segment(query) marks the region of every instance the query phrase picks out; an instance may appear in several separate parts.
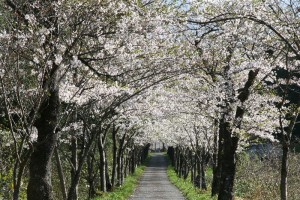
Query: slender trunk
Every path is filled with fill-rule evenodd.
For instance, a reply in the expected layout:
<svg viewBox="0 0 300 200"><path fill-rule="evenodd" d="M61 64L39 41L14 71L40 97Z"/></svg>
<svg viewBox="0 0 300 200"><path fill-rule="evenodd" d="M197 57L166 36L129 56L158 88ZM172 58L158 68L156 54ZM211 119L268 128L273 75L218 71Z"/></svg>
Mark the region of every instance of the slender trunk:
<svg viewBox="0 0 300 200"><path fill-rule="evenodd" d="M116 175L117 169L117 163L118 165L117 156L118 151L117 144L117 135L118 129L116 129L115 125L113 125L112 132L113 151L113 161L112 166L111 183L111 187L114 188L115 186Z"/></svg>
<svg viewBox="0 0 300 200"><path fill-rule="evenodd" d="M118 162L117 169L117 174L118 184L119 186L123 184L123 176L124 178L123 169L123 157L124 151L123 147L124 149L125 135L126 137L125 133L119 141L119 147L117 157Z"/></svg>
<svg viewBox="0 0 300 200"><path fill-rule="evenodd" d="M207 190L206 178L205 171L206 167L205 167L207 163L206 162L206 156L204 152L202 152L202 156L200 165L201 169L201 189L206 190Z"/></svg>
<svg viewBox="0 0 300 200"><path fill-rule="evenodd" d="M98 139L98 144L100 159L100 188L101 191L106 192L106 180L105 171L106 173L105 166L105 154L102 138L102 137L101 135Z"/></svg>
<svg viewBox="0 0 300 200"><path fill-rule="evenodd" d="M122 184L121 181L121 164L122 166L121 161L122 160L120 155L118 155L117 158L117 186L120 186Z"/></svg>
<svg viewBox="0 0 300 200"><path fill-rule="evenodd" d="M70 188L69 188L67 200L76 200L77 196L76 189L77 188L79 183L82 170L83 166L88 155L90 151L92 145L95 140L97 140L96 135L97 134L93 133L92 134L91 138L90 138L88 143L84 146L80 155L80 156L77 169L74 175L71 180Z"/></svg>
<svg viewBox="0 0 300 200"><path fill-rule="evenodd" d="M124 182L124 167L125 167L124 163L125 159L124 158L124 154L122 154L121 157L121 166L120 169L121 169L120 173L121 171L120 176L120 182L122 186Z"/></svg>
<svg viewBox="0 0 300 200"><path fill-rule="evenodd" d="M179 158L179 167L178 174L179 178L181 178L183 173L182 174L183 170L183 161L181 152L180 151Z"/></svg>
<svg viewBox="0 0 300 200"><path fill-rule="evenodd" d="M282 147L282 155L281 172L281 180L280 184L281 200L287 200L287 183L288 165L288 158L289 148L287 144L284 144Z"/></svg>
<svg viewBox="0 0 300 200"><path fill-rule="evenodd" d="M201 186L201 180L202 182L201 174L202 176L201 171L201 166L200 162L201 164L200 153L198 149L197 151L195 159L196 157L195 162L196 160L196 175L197 173L195 180L195 186L198 188L202 187Z"/></svg>
<svg viewBox="0 0 300 200"><path fill-rule="evenodd" d="M213 174L212 189L211 196L213 196L217 195L220 189L221 176L222 166L223 153L224 143L223 133L224 131L224 123L225 117L224 114L220 120L219 127L218 136L214 135L214 139L215 141L217 137L218 138L218 142L214 145L218 145L217 156L215 154L215 164L213 168ZM217 134L216 132L215 134Z"/></svg>
<svg viewBox="0 0 300 200"><path fill-rule="evenodd" d="M65 178L63 168L61 162L61 161L57 147L55 149L55 156L57 169L59 177L61 190L63 200L66 200L67 198L67 192L65 184Z"/></svg>
<svg viewBox="0 0 300 200"><path fill-rule="evenodd" d="M129 171L129 167L130 159L129 155L125 155L127 156L124 156L124 161L123 162L125 163L123 171L124 171L124 177L128 177L126 176L130 173L128 173Z"/></svg>
<svg viewBox="0 0 300 200"><path fill-rule="evenodd" d="M72 152L71 161L72 165L71 174L71 182L74 182L75 180L76 174L78 169L78 165L77 148L77 139L76 137L72 137L71 142L71 154ZM73 195L73 200L77 200L78 198L78 185L76 185L75 188Z"/></svg>
<svg viewBox="0 0 300 200"><path fill-rule="evenodd" d="M286 131L286 136L282 130L282 154L281 173L280 191L281 193L281 200L287 200L288 189L287 175L288 177L288 161L290 144L292 135L298 116L300 112L299 111L300 105L300 101L298 101L297 106L297 108L293 111L296 113L294 113L292 118ZM282 124L281 122L281 126L283 130Z"/></svg>
<svg viewBox="0 0 300 200"><path fill-rule="evenodd" d="M51 200L53 199L51 179L51 160L57 140L57 136L56 127L58 121L59 109L60 104L59 101L59 93L57 80L57 75L55 74L55 70L53 70L48 81L51 81L43 88L47 89L47 94L41 105L38 109L39 118L35 120L35 125L38 131L38 136L37 141L34 145L33 150L30 161L29 167L29 171L30 175L27 190L27 198L30 200Z"/></svg>
<svg viewBox="0 0 300 200"><path fill-rule="evenodd" d="M218 178L220 178L220 176L218 176L219 172L218 165L218 151L219 147L218 142L219 142L218 137L218 121L216 118L214 121L214 128L213 145L213 149L212 162L213 176L212 185L211 196L215 196L218 192L219 188L218 183Z"/></svg>
<svg viewBox="0 0 300 200"><path fill-rule="evenodd" d="M194 183L195 183L196 173L195 167L196 163L195 162L195 158L193 157L195 157L192 152L193 151L190 151L190 155L191 165L191 182Z"/></svg>
<svg viewBox="0 0 300 200"><path fill-rule="evenodd" d="M31 153L32 152L26 152L25 154L24 152L23 158L20 164L19 164L16 180L14 184L13 199L13 200L17 200L19 199L19 195L20 191L22 178L24 171L24 170L26 166ZM16 165L15 167L17 167Z"/></svg>
<svg viewBox="0 0 300 200"><path fill-rule="evenodd" d="M106 190L108 191L112 191L112 185L110 180L108 167L108 163L107 159L105 159L105 170L106 184ZM105 158L108 158L107 157L106 152L105 154Z"/></svg>
<svg viewBox="0 0 300 200"><path fill-rule="evenodd" d="M136 165L136 154L135 156L136 152L135 147L132 152L131 161L130 169L130 173L133 174L135 173Z"/></svg>
<svg viewBox="0 0 300 200"><path fill-rule="evenodd" d="M91 153L90 151L88 158L87 156L87 160L88 176L87 180L88 178L89 188L89 199L94 198L96 195L95 177L96 172L94 170L95 159L94 154L96 150L96 146Z"/></svg>
<svg viewBox="0 0 300 200"><path fill-rule="evenodd" d="M113 155L112 170L112 175L111 180L112 188L116 187L115 186L116 175L117 161L117 153L118 149L117 151L116 136L116 132L114 131L114 127L112 133L113 149Z"/></svg>

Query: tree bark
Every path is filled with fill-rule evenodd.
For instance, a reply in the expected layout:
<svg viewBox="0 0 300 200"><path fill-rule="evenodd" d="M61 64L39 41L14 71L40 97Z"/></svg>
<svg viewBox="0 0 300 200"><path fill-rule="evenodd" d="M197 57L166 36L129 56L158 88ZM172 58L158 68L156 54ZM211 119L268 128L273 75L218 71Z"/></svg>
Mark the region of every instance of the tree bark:
<svg viewBox="0 0 300 200"><path fill-rule="evenodd" d="M284 131L284 128L282 127L281 126L282 130L282 154L281 173L280 189L281 195L281 200L287 200L288 188L287 176L288 174L288 161L289 151L292 135L299 113L300 104L300 100L297 104L297 106L294 111L292 119L291 119L285 135L283 131ZM282 126L282 123L280 123L281 125Z"/></svg>
<svg viewBox="0 0 300 200"><path fill-rule="evenodd" d="M123 150L124 146L125 138L126 135L124 134L122 138L119 141L119 145L117 157L117 174L118 186L122 185L123 183L123 179L124 175L123 172L124 164L123 162L124 158L123 160L124 148Z"/></svg>
<svg viewBox="0 0 300 200"><path fill-rule="evenodd" d="M233 200L234 198L234 183L236 168L236 158L235 160L236 153L235 153L237 148L239 139L236 137L232 137L231 134L230 126L228 122L227 121L224 125L224 133L223 158L221 176L220 190L219 191L218 200Z"/></svg>
<svg viewBox="0 0 300 200"><path fill-rule="evenodd" d="M87 157L87 162L88 174L88 178L87 178L89 185L89 195L88 199L91 199L95 197L96 196L96 192L95 177L96 177L95 175L96 173L94 169L95 159L94 155L96 150L96 146L89 154Z"/></svg>
<svg viewBox="0 0 300 200"><path fill-rule="evenodd" d="M222 166L222 160L223 156L222 156L224 140L223 135L224 130L225 116L223 115L220 120L219 126L218 137L214 136L216 137L214 139L218 138L217 148L218 148L217 152L217 156L215 157L216 161L213 162L216 162L214 166L213 167L213 174L212 189L211 196L213 196L217 195L220 189L221 176Z"/></svg>
<svg viewBox="0 0 300 200"><path fill-rule="evenodd" d="M76 178L76 174L78 170L78 164L77 147L77 139L76 137L72 137L71 142L71 161L72 165L71 174L71 182L75 182ZM76 184L74 190L73 195L72 193L73 200L77 200L78 198L78 184Z"/></svg>
<svg viewBox="0 0 300 200"><path fill-rule="evenodd" d="M113 127L112 135L113 147L113 156L112 171L112 175L111 180L112 188L116 187L115 186L116 175L117 161L117 150L118 152L117 148L116 139L116 133L114 125Z"/></svg>
<svg viewBox="0 0 300 200"><path fill-rule="evenodd" d="M105 160L105 170L106 184L106 190L108 191L112 191L112 185L110 179L108 167L108 163L107 159L106 158ZM105 152L105 157L107 158L107 156Z"/></svg>
<svg viewBox="0 0 300 200"><path fill-rule="evenodd" d="M47 91L41 105L38 109L39 118L35 120L35 125L38 131L38 135L37 142L34 144L29 166L29 170L30 176L28 185L27 190L27 196L28 200L52 200L53 198L52 192L51 175L51 160L57 140L57 133L56 128L58 120L59 110L60 105L59 98L59 90L57 80L57 73L52 71L53 74L50 75L49 79L44 87Z"/></svg>
<svg viewBox="0 0 300 200"><path fill-rule="evenodd" d="M287 200L287 183L288 165L288 156L289 148L286 144L282 146L282 155L281 172L280 190L281 194L281 200Z"/></svg>
<svg viewBox="0 0 300 200"><path fill-rule="evenodd" d="M200 162L201 172L201 179L202 177L201 184L201 189L206 190L207 190L206 177L205 172L207 163L206 159L207 160L206 154L205 154L204 150L203 150L201 158L201 164Z"/></svg>
<svg viewBox="0 0 300 200"><path fill-rule="evenodd" d="M104 148L102 138L102 137L101 135L98 139L98 145L100 158L99 162L100 161L100 190L104 192L106 192L106 178L105 171L106 173L105 167L105 163L106 161Z"/></svg>
<svg viewBox="0 0 300 200"><path fill-rule="evenodd" d="M16 169L13 170L19 171L16 174L16 179L14 181L14 187L13 196L13 200L18 200L19 198L20 191L22 178L24 171L24 170L26 166L31 153L30 150L27 152L22 152L25 154L22 157L22 158L21 162L17 161L16 162L15 168L18 168L18 170Z"/></svg>
<svg viewBox="0 0 300 200"><path fill-rule="evenodd" d="M66 200L67 198L67 192L65 184L65 178L63 168L61 162L61 161L57 147L55 149L55 156L57 168L58 173L60 182L61 191L63 200Z"/></svg>

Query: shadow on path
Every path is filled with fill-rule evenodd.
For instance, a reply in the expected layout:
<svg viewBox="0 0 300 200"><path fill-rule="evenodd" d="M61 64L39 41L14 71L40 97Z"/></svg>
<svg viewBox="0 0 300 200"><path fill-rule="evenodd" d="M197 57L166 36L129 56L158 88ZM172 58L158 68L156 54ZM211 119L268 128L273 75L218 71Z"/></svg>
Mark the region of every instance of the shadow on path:
<svg viewBox="0 0 300 200"><path fill-rule="evenodd" d="M166 156L162 153L154 153L139 183L138 187L130 199L131 200L144 200L142 199L151 200L149 199L156 200L163 200L167 199L178 200L184 200L185 198L177 188L168 180L167 173L167 160Z"/></svg>

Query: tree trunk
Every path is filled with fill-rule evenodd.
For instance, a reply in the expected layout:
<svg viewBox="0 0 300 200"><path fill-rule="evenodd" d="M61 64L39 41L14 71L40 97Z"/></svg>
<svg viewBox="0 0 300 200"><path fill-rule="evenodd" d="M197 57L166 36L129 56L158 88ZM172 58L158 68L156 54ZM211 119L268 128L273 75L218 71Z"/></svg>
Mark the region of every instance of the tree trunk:
<svg viewBox="0 0 300 200"><path fill-rule="evenodd" d="M76 137L72 137L71 142L71 154L72 152L71 161L72 165L71 174L71 182L74 182L75 180L76 174L78 169L78 165L77 148L77 139ZM77 200L78 198L78 183L75 187L74 192L72 196L73 196L73 200Z"/></svg>
<svg viewBox="0 0 300 200"><path fill-rule="evenodd" d="M220 120L219 126L218 137L216 135L214 139L218 138L218 144L217 142L218 148L217 153L218 155L213 159L216 159L215 164L213 167L213 176L212 187L212 191L211 196L213 196L217 195L220 189L221 176L222 166L223 153L224 143L223 133L224 131L224 124L225 117L224 114Z"/></svg>
<svg viewBox="0 0 300 200"><path fill-rule="evenodd" d="M118 151L119 153L117 146L117 133L119 129L115 127L115 124L113 124L112 129L112 139L113 145L112 143L113 151L113 155L112 172L111 183L112 191L115 186L116 184L116 178L118 173L117 169L118 163Z"/></svg>
<svg viewBox="0 0 300 200"><path fill-rule="evenodd" d="M26 166L31 153L30 151L28 152L24 152L24 154L21 162L17 164L16 162L15 168L18 168L18 171L17 169L13 169L19 172L16 173L16 178L14 182L13 199L13 200L17 200L19 199L19 195L20 191L22 178L24 171L24 170ZM20 161L15 161L18 162ZM18 166L19 164L19 168Z"/></svg>
<svg viewBox="0 0 300 200"><path fill-rule="evenodd" d="M202 176L201 171L201 166L200 162L201 162L200 158L200 154L199 150L197 150L195 158L196 158L195 160L196 164L195 162L196 166L196 171L195 186L198 188L202 187L201 186L201 180L202 182L201 174Z"/></svg>
<svg viewBox="0 0 300 200"><path fill-rule="evenodd" d="M41 105L38 109L39 118L35 120L35 125L38 131L38 135L37 142L34 144L29 166L29 171L30 175L27 190L27 198L30 200L52 200L53 198L52 192L51 175L51 160L57 140L57 133L56 128L58 120L60 102L59 101L59 91L56 74L51 74L48 79L46 84L50 84L43 87L43 88L47 89L45 96ZM54 69L52 73L56 73Z"/></svg>
<svg viewBox="0 0 300 200"><path fill-rule="evenodd" d="M125 137L126 136L125 133L119 141L119 145L117 157L117 163L118 161L117 168L117 174L118 186L122 185L123 183L123 176L124 178L123 170L124 166L123 159L124 150L123 147L124 149Z"/></svg>
<svg viewBox="0 0 300 200"><path fill-rule="evenodd" d="M116 132L114 131L115 129L113 125L112 137L113 145L113 156L112 171L111 184L113 189L115 186L116 175L117 161L117 153L118 149L117 151L116 136Z"/></svg>
<svg viewBox="0 0 300 200"><path fill-rule="evenodd" d="M219 189L219 183L218 185L220 178L220 171L219 167L218 167L220 163L217 161L219 160L218 157L219 144L221 140L218 140L218 121L216 118L214 121L214 127L213 148L212 163L213 175L212 186L211 195L212 197L216 195L218 193Z"/></svg>
<svg viewBox="0 0 300 200"><path fill-rule="evenodd" d="M195 179L194 164L193 155L191 149L189 152L189 159L191 163L191 181L193 184Z"/></svg>
<svg viewBox="0 0 300 200"><path fill-rule="evenodd" d="M206 177L205 172L207 161L206 162L207 158L205 154L204 150L203 149L201 160L200 166L201 168L201 189L206 190L207 190Z"/></svg>
<svg viewBox="0 0 300 200"><path fill-rule="evenodd" d="M99 162L100 161L100 190L104 192L106 192L106 179L105 172L106 172L105 168L105 164L106 160L105 162L106 157L105 159L105 154L102 138L102 137L101 135L98 139L98 145L100 158Z"/></svg>
<svg viewBox="0 0 300 200"><path fill-rule="evenodd" d="M236 137L232 137L231 134L230 125L227 121L224 125L224 133L223 158L221 176L220 190L219 191L218 200L233 200L234 198L234 183L236 168L236 161L235 157L239 139Z"/></svg>
<svg viewBox="0 0 300 200"><path fill-rule="evenodd" d="M96 173L94 169L95 159L94 155L96 150L96 146L89 154L89 156L87 156L87 164L88 172L88 176L87 180L89 184L89 195L88 199L91 199L95 197L96 195L95 177L95 175Z"/></svg>
<svg viewBox="0 0 300 200"><path fill-rule="evenodd" d="M97 140L96 133L91 133L92 135L88 142L87 141L86 146L83 147L82 152L78 155L80 155L77 167L77 169L71 179L70 188L69 188L67 200L76 200L77 198L77 190L76 192L79 183L82 170L83 166L92 146L93 142Z"/></svg>
<svg viewBox="0 0 300 200"><path fill-rule="evenodd" d="M67 193L65 183L65 178L63 168L61 162L61 161L57 147L55 149L55 156L57 168L58 173L60 182L61 191L63 200L66 200L67 198Z"/></svg>
<svg viewBox="0 0 300 200"><path fill-rule="evenodd" d="M224 121L226 123L222 122L222 128L220 138L222 134L222 138L224 141L222 149L221 177L220 186L218 200L232 200L234 197L234 183L236 168L236 162L235 158L236 154L236 150L238 146L239 138L235 136L232 136L232 128L229 122ZM248 79L243 88L240 88L238 98L241 104L237 107L234 118L236 126L236 128L241 128L241 126L244 114L245 113L244 102L248 99L251 92L250 89L254 82L259 71L259 69L254 70L256 71L250 70L248 74ZM229 96L227 103L226 101L227 107L226 105L225 115L230 114L231 107L234 101L233 98L235 95L234 90L232 86L231 80L228 76L226 69L225 75L228 80L227 85L227 92ZM222 120L224 120L224 116L222 116ZM228 66L227 70L230 68Z"/></svg>
<svg viewBox="0 0 300 200"><path fill-rule="evenodd" d="M281 200L287 200L287 183L288 165L288 156L289 148L287 144L284 144L282 147L282 155L281 172L281 180L280 184Z"/></svg>
<svg viewBox="0 0 300 200"><path fill-rule="evenodd" d="M283 131L283 126L282 129L282 154L281 173L281 179L280 188L281 196L281 200L287 200L288 196L287 198L288 191L287 190L288 185L287 181L288 169L288 160L290 144L294 127L296 123L299 114L300 102L300 101L298 101L297 106L294 111L296 113L294 113L292 118L286 131L286 136ZM282 122L281 125L282 127Z"/></svg>
<svg viewBox="0 0 300 200"><path fill-rule="evenodd" d="M105 170L106 184L106 190L108 191L112 191L112 185L110 180L108 167L108 163L107 159L105 159ZM105 154L105 158L108 158L107 157L106 152Z"/></svg>

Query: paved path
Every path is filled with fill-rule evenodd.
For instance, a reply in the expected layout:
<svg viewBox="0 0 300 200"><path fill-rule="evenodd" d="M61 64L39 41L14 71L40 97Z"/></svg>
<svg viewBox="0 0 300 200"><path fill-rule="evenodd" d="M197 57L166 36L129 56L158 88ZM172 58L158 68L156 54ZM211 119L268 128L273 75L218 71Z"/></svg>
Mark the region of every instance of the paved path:
<svg viewBox="0 0 300 200"><path fill-rule="evenodd" d="M141 179L138 187L130 199L131 200L166 200L170 199L175 200L183 200L185 199L179 190L173 185L169 181L167 175L167 160L165 156L161 153L155 153L152 157Z"/></svg>

